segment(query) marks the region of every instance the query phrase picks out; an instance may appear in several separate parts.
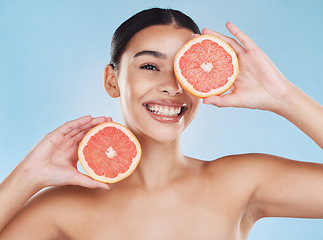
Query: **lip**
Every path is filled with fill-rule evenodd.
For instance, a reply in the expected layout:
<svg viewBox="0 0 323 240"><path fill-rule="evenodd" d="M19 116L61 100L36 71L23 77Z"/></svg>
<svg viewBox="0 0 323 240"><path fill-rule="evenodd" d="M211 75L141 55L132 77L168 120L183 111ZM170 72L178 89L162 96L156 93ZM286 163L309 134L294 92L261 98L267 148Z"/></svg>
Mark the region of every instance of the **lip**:
<svg viewBox="0 0 323 240"><path fill-rule="evenodd" d="M162 106L179 107L184 107L184 108L188 106L184 103L176 101L168 100L152 100L154 101L150 101L143 103L143 105L152 104L157 104Z"/></svg>
<svg viewBox="0 0 323 240"><path fill-rule="evenodd" d="M174 123L179 122L182 117L183 117L186 110L187 110L187 106L185 103L176 101L168 100L152 100L154 101L149 101L142 104L148 114L154 119L160 122L165 123ZM147 109L147 105L149 104L154 104L162 106L177 107L181 107L182 109L180 115L176 116L168 116L155 114Z"/></svg>

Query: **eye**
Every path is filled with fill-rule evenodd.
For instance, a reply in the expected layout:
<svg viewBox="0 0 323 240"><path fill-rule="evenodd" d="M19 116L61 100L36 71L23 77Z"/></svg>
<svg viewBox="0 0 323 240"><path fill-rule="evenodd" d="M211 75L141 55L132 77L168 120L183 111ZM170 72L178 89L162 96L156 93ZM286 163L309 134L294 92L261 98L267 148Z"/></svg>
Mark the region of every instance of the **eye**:
<svg viewBox="0 0 323 240"><path fill-rule="evenodd" d="M151 64L146 64L142 66L141 65L140 69L151 70L159 71L159 69L157 69L157 67L155 65Z"/></svg>

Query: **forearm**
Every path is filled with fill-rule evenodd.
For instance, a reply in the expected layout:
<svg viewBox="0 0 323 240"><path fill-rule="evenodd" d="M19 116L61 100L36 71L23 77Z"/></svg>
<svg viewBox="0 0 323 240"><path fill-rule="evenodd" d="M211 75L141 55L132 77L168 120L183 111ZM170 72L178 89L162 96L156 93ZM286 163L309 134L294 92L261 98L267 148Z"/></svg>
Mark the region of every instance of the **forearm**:
<svg viewBox="0 0 323 240"><path fill-rule="evenodd" d="M318 103L311 98L298 88L293 85L290 90L288 95L279 103L275 112L282 116L291 122L297 127L305 133L323 149L323 106Z"/></svg>
<svg viewBox="0 0 323 240"><path fill-rule="evenodd" d="M0 233L7 224L16 214L31 197L41 189L41 187L33 182L33 179L18 165L7 177L7 178L3 180L0 184L0 228Z"/></svg>

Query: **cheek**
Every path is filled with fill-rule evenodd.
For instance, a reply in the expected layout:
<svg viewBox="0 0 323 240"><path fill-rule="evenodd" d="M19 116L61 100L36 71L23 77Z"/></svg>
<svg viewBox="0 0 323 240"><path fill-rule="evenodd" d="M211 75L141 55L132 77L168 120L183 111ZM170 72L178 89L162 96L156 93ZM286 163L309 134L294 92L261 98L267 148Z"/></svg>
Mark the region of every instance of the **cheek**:
<svg viewBox="0 0 323 240"><path fill-rule="evenodd" d="M140 101L147 91L149 91L149 86L142 79L138 74L134 74L133 72L129 72L126 74L124 74L120 76L119 81L120 97L119 98L122 110L128 114L132 116L137 114L138 112L138 107L140 107Z"/></svg>
<svg viewBox="0 0 323 240"><path fill-rule="evenodd" d="M120 76L119 84L121 97L134 100L134 99L139 100L146 94L155 88L158 81L158 76L150 74L146 74L136 70L129 70L127 74L124 74L121 78Z"/></svg>
<svg viewBox="0 0 323 240"><path fill-rule="evenodd" d="M199 108L199 107L201 103L202 99L198 98L194 96L192 96L192 100L193 104L197 107L195 108Z"/></svg>
<svg viewBox="0 0 323 240"><path fill-rule="evenodd" d="M140 86L143 85L139 82L141 81L136 81L136 78L133 76L129 75L125 78L120 79L119 83L120 91L120 97L121 99L129 101L129 100L134 101L136 97L137 98L140 97Z"/></svg>
<svg viewBox="0 0 323 240"><path fill-rule="evenodd" d="M192 104L192 108L191 111L192 111L191 113L193 117L196 115L199 109L199 107L201 103L201 99L193 96L190 96Z"/></svg>

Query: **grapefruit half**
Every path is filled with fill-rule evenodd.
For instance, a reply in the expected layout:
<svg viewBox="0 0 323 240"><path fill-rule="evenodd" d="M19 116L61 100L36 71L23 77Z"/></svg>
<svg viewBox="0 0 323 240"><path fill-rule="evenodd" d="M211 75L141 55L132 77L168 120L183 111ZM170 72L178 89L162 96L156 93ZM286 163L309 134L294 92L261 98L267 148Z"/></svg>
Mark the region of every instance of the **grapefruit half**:
<svg viewBox="0 0 323 240"><path fill-rule="evenodd" d="M237 56L234 51L226 42L219 38L212 35L201 35L191 40L184 45L175 56L174 65L174 71L177 79L182 88L195 96L202 98L215 95L219 95L227 91L232 85L237 77L239 69L238 60Z"/></svg>
<svg viewBox="0 0 323 240"><path fill-rule="evenodd" d="M140 161L141 153L141 148L138 141L131 131L121 124L113 122L104 122L91 129L84 137L81 142L78 149L78 156L81 165L89 176L96 180L107 183L112 183L120 181L130 175L135 169Z"/></svg>

